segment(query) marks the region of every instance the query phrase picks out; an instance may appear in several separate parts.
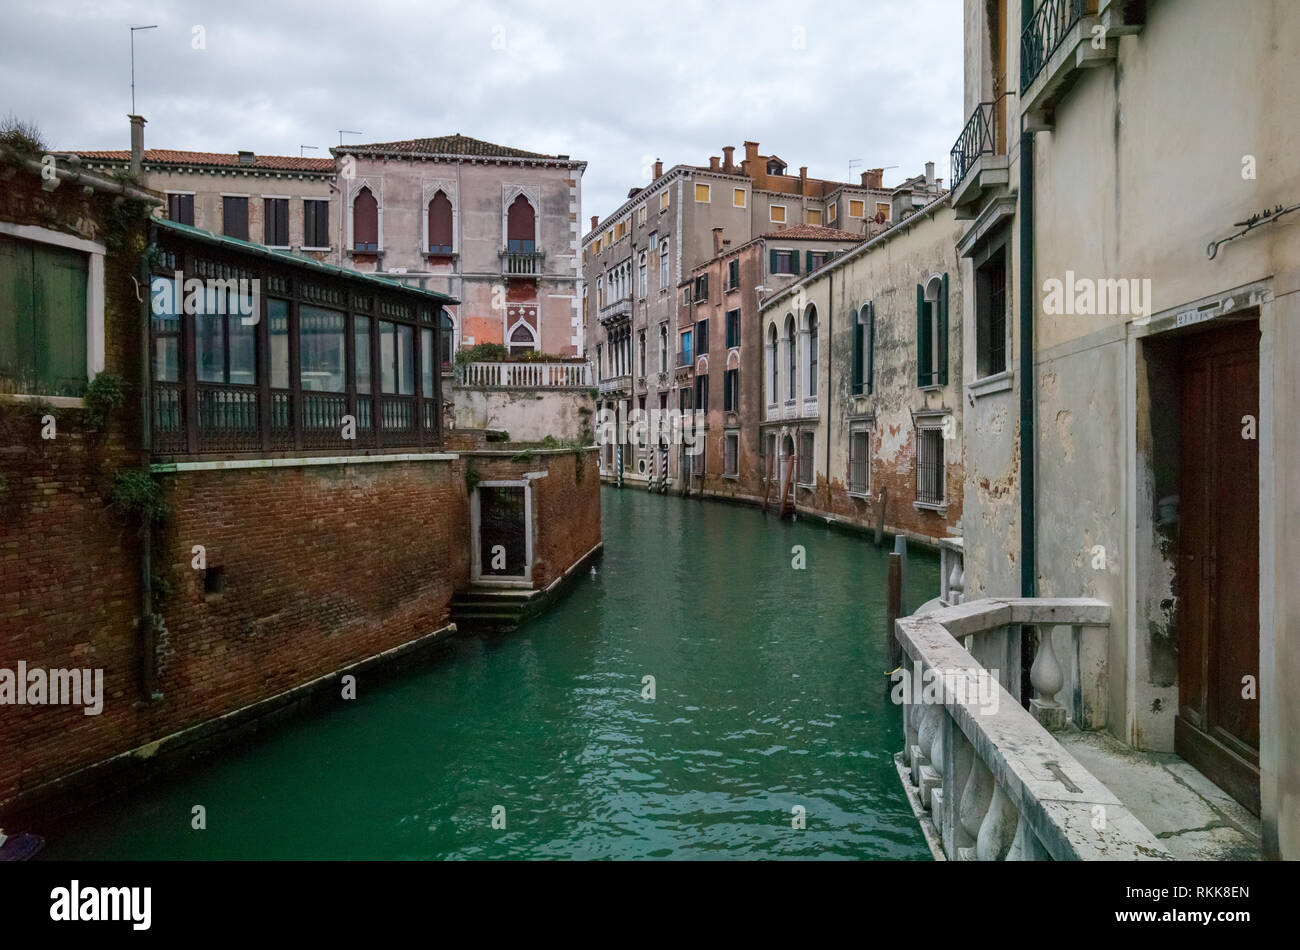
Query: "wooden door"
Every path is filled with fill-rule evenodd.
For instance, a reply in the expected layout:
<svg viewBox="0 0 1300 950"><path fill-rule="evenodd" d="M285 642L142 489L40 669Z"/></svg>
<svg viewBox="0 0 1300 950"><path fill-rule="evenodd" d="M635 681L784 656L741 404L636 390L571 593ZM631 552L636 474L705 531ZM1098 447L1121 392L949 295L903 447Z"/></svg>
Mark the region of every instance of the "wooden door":
<svg viewBox="0 0 1300 950"><path fill-rule="evenodd" d="M1179 711L1175 721L1175 751L1255 813L1259 813L1259 565L1258 426L1259 388L1258 323L1254 321L1186 339L1182 351L1181 472L1178 580Z"/></svg>

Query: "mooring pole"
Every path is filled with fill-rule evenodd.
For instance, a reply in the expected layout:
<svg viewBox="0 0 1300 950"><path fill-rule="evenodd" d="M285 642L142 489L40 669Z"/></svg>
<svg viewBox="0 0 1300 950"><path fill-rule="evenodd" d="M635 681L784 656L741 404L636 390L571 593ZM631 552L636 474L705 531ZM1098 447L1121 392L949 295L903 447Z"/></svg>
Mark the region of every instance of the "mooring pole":
<svg viewBox="0 0 1300 950"><path fill-rule="evenodd" d="M887 588L886 636L887 674L899 668L902 662L902 650L895 634L895 623L902 614L902 557L896 553L888 553ZM886 691L888 695L892 680L886 679Z"/></svg>
<svg viewBox="0 0 1300 950"><path fill-rule="evenodd" d="M874 539L874 543L878 548L882 546L885 520L885 513L888 491L887 486L880 488Z"/></svg>

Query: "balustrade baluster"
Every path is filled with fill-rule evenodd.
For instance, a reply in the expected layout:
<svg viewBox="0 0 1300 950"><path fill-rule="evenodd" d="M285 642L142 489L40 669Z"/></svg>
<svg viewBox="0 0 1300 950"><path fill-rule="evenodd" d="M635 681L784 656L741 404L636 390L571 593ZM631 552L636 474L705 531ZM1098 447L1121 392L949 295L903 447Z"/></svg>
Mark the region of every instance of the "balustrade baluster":
<svg viewBox="0 0 1300 950"><path fill-rule="evenodd" d="M1000 785L995 784L988 810L980 826L976 841L976 853L980 861L996 861L1005 859L1013 841L1019 816L1015 805L1005 793Z"/></svg>
<svg viewBox="0 0 1300 950"><path fill-rule="evenodd" d="M1063 686L1064 678L1053 647L1051 625L1041 625L1036 628L1038 644L1035 658L1030 670L1030 681L1038 696L1031 700L1030 709L1035 718L1048 729L1058 729L1063 727L1065 722L1065 710L1054 698Z"/></svg>
<svg viewBox="0 0 1300 950"><path fill-rule="evenodd" d="M975 858L974 850L983 821L989 810L994 788L994 779L990 770L972 748L972 761L970 773L963 791L958 811L960 828L962 832L958 846L959 859Z"/></svg>

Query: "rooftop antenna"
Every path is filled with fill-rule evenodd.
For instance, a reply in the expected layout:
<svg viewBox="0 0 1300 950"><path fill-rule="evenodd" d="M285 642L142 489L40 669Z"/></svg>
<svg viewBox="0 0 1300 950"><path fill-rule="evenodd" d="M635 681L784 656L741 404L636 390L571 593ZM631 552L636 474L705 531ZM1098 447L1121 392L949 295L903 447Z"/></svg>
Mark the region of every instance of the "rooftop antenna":
<svg viewBox="0 0 1300 950"><path fill-rule="evenodd" d="M134 71L134 32L142 30L150 30L158 27L156 25L138 26L129 27L131 40L131 95L132 101L131 112L132 116L136 114L135 92Z"/></svg>
<svg viewBox="0 0 1300 950"><path fill-rule="evenodd" d="M849 160L848 167L848 175L846 180L851 181L854 167L862 164L862 160L860 159Z"/></svg>
<svg viewBox="0 0 1300 950"><path fill-rule="evenodd" d="M339 130L339 143L341 148L343 144L342 136L345 134L361 135L363 133L359 131L349 130Z"/></svg>
<svg viewBox="0 0 1300 950"><path fill-rule="evenodd" d="M317 146L300 145L300 157L303 157L303 151L307 149L318 150Z"/></svg>

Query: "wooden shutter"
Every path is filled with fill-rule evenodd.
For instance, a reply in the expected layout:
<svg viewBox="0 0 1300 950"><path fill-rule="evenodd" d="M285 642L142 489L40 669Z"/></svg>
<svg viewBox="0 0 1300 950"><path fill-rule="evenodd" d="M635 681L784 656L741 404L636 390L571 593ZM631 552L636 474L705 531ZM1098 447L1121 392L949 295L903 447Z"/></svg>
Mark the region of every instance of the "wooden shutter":
<svg viewBox="0 0 1300 950"><path fill-rule="evenodd" d="M853 327L852 390L854 394L863 394L864 374L863 345L864 335L864 327L859 321L855 313Z"/></svg>
<svg viewBox="0 0 1300 950"><path fill-rule="evenodd" d="M791 270L791 274L795 275L799 274L799 258L797 250L792 250L790 254Z"/></svg>
<svg viewBox="0 0 1300 950"><path fill-rule="evenodd" d="M938 306L939 310L937 323L938 343L938 383L945 386L948 382L948 305L949 277L948 273L944 273L942 280L942 287Z"/></svg>
<svg viewBox="0 0 1300 950"><path fill-rule="evenodd" d="M775 249L771 249L769 252L770 257L769 264L769 272L775 275L777 268L777 253Z"/></svg>
<svg viewBox="0 0 1300 950"><path fill-rule="evenodd" d="M39 391L57 395L81 395L87 381L87 351L86 334L88 258L84 253L49 245L0 237L0 375L8 375L19 381L35 383Z"/></svg>
<svg viewBox="0 0 1300 950"><path fill-rule="evenodd" d="M929 323L926 312L927 306L924 297L924 287L917 283L916 290L917 361L917 372L918 386L928 385L930 344L929 339Z"/></svg>
<svg viewBox="0 0 1300 950"><path fill-rule="evenodd" d="M874 377L874 329L875 325L874 302L867 304L869 314L868 335L866 392L870 395L873 391Z"/></svg>

